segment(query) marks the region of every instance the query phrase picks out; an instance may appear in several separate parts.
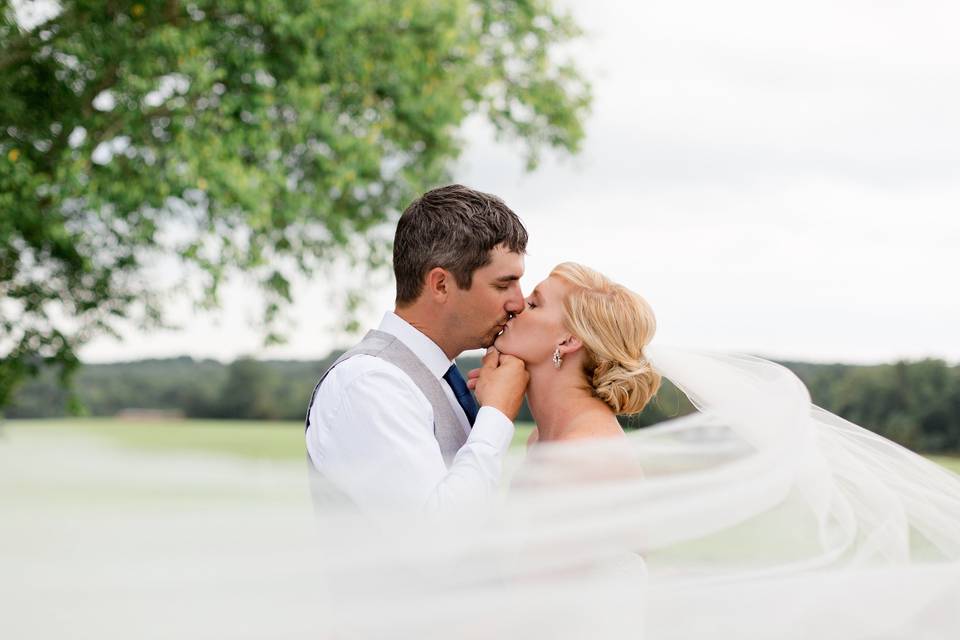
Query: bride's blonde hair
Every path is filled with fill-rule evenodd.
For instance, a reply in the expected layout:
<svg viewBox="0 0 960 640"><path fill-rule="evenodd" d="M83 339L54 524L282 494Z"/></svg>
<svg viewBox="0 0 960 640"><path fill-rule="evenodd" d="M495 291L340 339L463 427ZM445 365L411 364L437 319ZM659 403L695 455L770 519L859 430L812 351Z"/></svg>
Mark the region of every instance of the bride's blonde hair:
<svg viewBox="0 0 960 640"><path fill-rule="evenodd" d="M563 302L565 327L582 341L585 349L584 373L596 396L605 402L618 415L640 413L659 388L662 378L649 364L642 350L650 342L656 332L656 320L651 307L642 297L594 270L576 263L566 262L555 267L550 275L561 278L573 286Z"/></svg>

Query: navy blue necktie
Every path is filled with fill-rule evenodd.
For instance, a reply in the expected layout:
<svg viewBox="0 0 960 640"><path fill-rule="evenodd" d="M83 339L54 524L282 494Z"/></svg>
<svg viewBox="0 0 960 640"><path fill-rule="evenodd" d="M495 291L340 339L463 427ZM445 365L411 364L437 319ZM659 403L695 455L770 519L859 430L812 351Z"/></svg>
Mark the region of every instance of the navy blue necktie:
<svg viewBox="0 0 960 640"><path fill-rule="evenodd" d="M474 424L479 410L476 402L459 370L455 365L451 365L443 377L451 387L458 402L463 409L471 426Z"/></svg>

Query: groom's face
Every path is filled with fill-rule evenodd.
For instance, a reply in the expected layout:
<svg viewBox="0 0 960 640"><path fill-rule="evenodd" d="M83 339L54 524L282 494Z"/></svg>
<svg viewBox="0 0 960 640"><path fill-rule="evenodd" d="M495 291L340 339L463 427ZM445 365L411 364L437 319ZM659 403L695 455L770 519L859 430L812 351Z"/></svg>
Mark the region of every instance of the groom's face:
<svg viewBox="0 0 960 640"><path fill-rule="evenodd" d="M522 255L511 251L501 244L491 250L491 261L474 272L470 289L455 289L454 309L455 321L465 349L486 348L492 344L510 317L522 312L524 308L524 298L518 283L524 272L524 259Z"/></svg>

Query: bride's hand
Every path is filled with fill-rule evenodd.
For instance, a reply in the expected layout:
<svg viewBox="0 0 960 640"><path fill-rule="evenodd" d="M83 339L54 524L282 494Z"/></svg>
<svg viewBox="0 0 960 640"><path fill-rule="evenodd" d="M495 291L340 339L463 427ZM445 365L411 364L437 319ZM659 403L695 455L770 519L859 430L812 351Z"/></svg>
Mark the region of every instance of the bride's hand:
<svg viewBox="0 0 960 640"><path fill-rule="evenodd" d="M492 346L483 358L480 370L476 373L471 371L468 386L476 391L477 400L481 406L491 406L499 410L511 420L515 419L520 408L529 378L529 375L522 360L513 356L502 354Z"/></svg>

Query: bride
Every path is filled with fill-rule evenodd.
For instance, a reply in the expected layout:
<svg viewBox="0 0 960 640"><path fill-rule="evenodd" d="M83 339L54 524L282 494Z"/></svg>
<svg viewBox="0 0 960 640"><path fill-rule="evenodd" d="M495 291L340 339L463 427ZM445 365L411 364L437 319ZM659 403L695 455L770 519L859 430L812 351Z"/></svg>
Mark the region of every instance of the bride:
<svg viewBox="0 0 960 640"><path fill-rule="evenodd" d="M625 436L615 416L639 413L658 390L661 378L648 361L643 350L654 336L656 324L652 310L643 298L588 268L574 263L563 263L535 288L526 301L528 309L509 320L494 345L498 351L524 360L530 376L527 399L537 427L529 442ZM470 373L470 384L476 386L481 373L481 369Z"/></svg>
<svg viewBox="0 0 960 640"><path fill-rule="evenodd" d="M957 623L960 600L960 478L910 451L813 405L803 384L786 368L759 358L679 350L650 344L656 327L653 311L643 298L586 266L563 262L529 295L525 312L511 319L494 344L497 351L523 359L530 375L527 399L536 424L527 459L514 465L515 478L495 521L514 537L540 541L512 558L511 575L536 575L547 567L597 565L640 551L651 571L639 593L622 584L605 592L628 592L646 604L641 626L652 637L691 637L708 632L721 637L939 637ZM640 412L657 393L663 375L688 396L698 410L697 414L628 433L623 432L616 416ZM483 367L470 373L470 387L483 387ZM622 620L613 626L622 631L633 624Z"/></svg>

